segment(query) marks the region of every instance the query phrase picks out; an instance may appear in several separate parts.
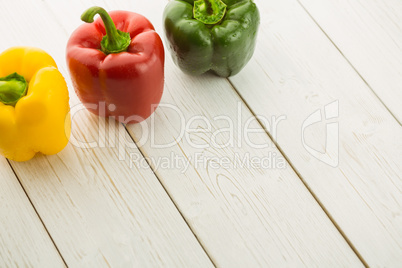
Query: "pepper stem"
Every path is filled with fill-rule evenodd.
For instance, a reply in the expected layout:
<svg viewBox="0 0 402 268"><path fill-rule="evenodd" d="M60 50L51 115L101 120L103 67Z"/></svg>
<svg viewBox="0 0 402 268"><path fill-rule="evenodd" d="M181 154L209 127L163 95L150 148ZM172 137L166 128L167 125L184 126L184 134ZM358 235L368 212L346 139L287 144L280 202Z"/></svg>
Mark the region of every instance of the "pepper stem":
<svg viewBox="0 0 402 268"><path fill-rule="evenodd" d="M0 102L6 105L8 105L15 106L18 101L23 97L26 95L28 84L24 77L16 73L14 73L4 77L0 78Z"/></svg>
<svg viewBox="0 0 402 268"><path fill-rule="evenodd" d="M99 14L105 26L106 34L103 38L101 42L101 49L105 54L118 53L126 51L129 46L131 42L130 34L116 29L116 27L113 21L110 16L106 11L106 10L100 7L95 6L86 10L81 16L81 20L88 23L93 23L95 14Z"/></svg>
<svg viewBox="0 0 402 268"><path fill-rule="evenodd" d="M220 0L199 0L194 2L194 7L193 12L194 18L201 22L205 24L216 24L220 22L223 18L225 16L227 5L223 2Z"/></svg>

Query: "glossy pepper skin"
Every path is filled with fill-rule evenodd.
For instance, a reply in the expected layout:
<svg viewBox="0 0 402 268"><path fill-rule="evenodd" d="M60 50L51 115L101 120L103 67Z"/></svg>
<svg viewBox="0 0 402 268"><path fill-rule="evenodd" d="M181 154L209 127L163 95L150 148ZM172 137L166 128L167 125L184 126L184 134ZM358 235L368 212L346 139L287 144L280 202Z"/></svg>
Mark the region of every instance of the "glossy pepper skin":
<svg viewBox="0 0 402 268"><path fill-rule="evenodd" d="M0 54L0 77L15 76L16 74L26 81L27 90L23 92L16 99L16 92L14 87L2 82L0 89L0 151L3 156L12 160L19 161L26 161L31 159L38 152L48 155L59 153L68 143L71 129L71 124L69 110L69 98L67 86L63 77L57 68L56 64L50 55L40 49L29 47L15 47L7 50ZM13 102L8 102L9 98L13 98Z"/></svg>
<svg viewBox="0 0 402 268"><path fill-rule="evenodd" d="M198 6L217 7L219 0L203 0L199 1L185 0L171 0L166 7L163 15L164 27L167 40L169 44L169 49L176 64L184 72L193 75L200 75L210 70L217 75L223 77L228 77L239 73L251 58L254 52L259 24L260 18L258 8L252 0L222 0L223 4L226 5L226 10L219 10L224 11L223 18L217 22L213 22L213 18L209 17L214 10L206 11L200 19L195 18L195 14L200 12L195 9L195 4ZM202 18L212 19L212 23L206 23L202 21Z"/></svg>
<svg viewBox="0 0 402 268"><path fill-rule="evenodd" d="M125 11L111 11L109 15L114 24L111 28L116 27L122 34L127 33L128 39L127 47L120 52L106 52L101 45L102 39L106 37L105 25L100 17L92 23L87 23L82 25L73 32L68 42L66 57L68 67L76 93L88 110L97 115L107 117L112 117L123 123L137 123L149 117L159 103L162 96L164 84L164 50L162 42L159 36L155 31L153 25L144 17L136 13ZM93 16L97 12L103 12L101 16L108 15L102 8L92 7L92 22Z"/></svg>

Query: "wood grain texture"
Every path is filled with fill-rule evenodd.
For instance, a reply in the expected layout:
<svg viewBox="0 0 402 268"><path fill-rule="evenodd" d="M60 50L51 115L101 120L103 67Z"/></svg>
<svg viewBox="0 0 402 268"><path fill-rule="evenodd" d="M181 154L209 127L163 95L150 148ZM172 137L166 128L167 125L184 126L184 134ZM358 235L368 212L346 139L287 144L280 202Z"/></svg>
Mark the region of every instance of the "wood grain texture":
<svg viewBox="0 0 402 268"><path fill-rule="evenodd" d="M12 163L13 167L52 237L68 265L74 267L132 267L155 266L186 267L210 267L212 264L148 165L140 166L132 165L130 160L131 154L140 154L123 126L114 122L101 120L83 110L73 114L73 136L67 148L57 155L47 157L39 155L27 163ZM0 33L8 38L3 40L0 46L2 50L11 45L29 45L41 47L53 56L67 81L71 92L71 104L73 112L78 101L73 91L66 70L64 57L68 34L57 21L59 16L67 21L65 10L61 10L56 14L52 14L45 2L39 1L12 1L0 10L2 19L11 23L0 25ZM96 142L95 147L86 149L72 146L78 142ZM77 11L71 13L73 19L79 21L80 14L86 7L76 4ZM15 23L15 10L26 23ZM36 236L27 236L31 239Z"/></svg>
<svg viewBox="0 0 402 268"><path fill-rule="evenodd" d="M0 267L65 267L62 259L46 231L30 202L8 163L3 157L0 160Z"/></svg>
<svg viewBox="0 0 402 268"><path fill-rule="evenodd" d="M379 97L401 123L402 119L402 10L402 1L396 0L381 1L371 0L357 0L352 1L348 0L318 0L299 0L300 2L317 22L324 31L372 88Z"/></svg>
<svg viewBox="0 0 402 268"><path fill-rule="evenodd" d="M254 112L266 116L283 115L287 117L276 133L269 131L297 171L362 257L370 266L397 267L402 263L401 245L402 237L402 200L401 196L402 182L402 130L399 124L392 116L303 9L296 1L287 0L283 1L255 1L259 4L262 17L262 22L257 49L252 61L241 73L230 80ZM339 165L334 168L318 160L308 153L302 142L302 125L309 116L335 101L339 101L339 118L333 118L311 126L305 130L306 144L314 149L324 152L326 144L326 123L334 123L339 125L339 131L328 135L340 136L335 141L339 140ZM336 160L336 152L329 152L332 159Z"/></svg>
<svg viewBox="0 0 402 268"><path fill-rule="evenodd" d="M167 107L158 109L155 116L155 144L166 144L178 139L178 143L166 149L154 148L150 141L140 148L150 160L151 165L206 250L216 265L226 267L258 266L263 267L294 266L360 266L359 261L285 160L283 167L280 163L282 156L264 133L250 135L255 144L268 144L270 148L256 149L247 145L244 140L235 138L233 143L243 142L241 147L220 149L216 148L196 148L193 144L212 144L213 133L229 126L223 121L214 121L213 118L224 117L235 120L237 104L241 101L224 81L208 76L198 79L186 77L177 70L171 72L167 77L168 91L163 99L164 103L177 107L185 114L185 122L189 122L191 118L202 116L212 123L210 131L202 119L193 122L191 126L197 133L186 132L187 137L180 139L178 131L181 127L176 112ZM250 164L255 158L258 163L262 158L272 159L278 163L278 167L254 165ZM246 107L241 103L242 116L239 122L243 125L252 117ZM139 143L142 137L140 126L133 126L128 129ZM217 138L221 144L230 140L229 133L222 133ZM179 159L177 165L162 166L164 159ZM255 122L250 126L258 131L262 129ZM241 167L241 162L248 158L245 165ZM234 132L236 137L240 132Z"/></svg>
<svg viewBox="0 0 402 268"><path fill-rule="evenodd" d="M224 267L246 267L317 266L361 266L360 262L332 224L258 124L227 81L213 76L191 77L185 75L173 65L170 55L166 56L166 84L162 107L158 108L154 117L147 120L146 125L151 132L148 136L144 134L144 129L139 125L129 127L130 132L137 142L141 145L141 149L174 201L215 264ZM158 32L162 33L161 21L163 6L167 1L153 1L149 6L136 1L125 2L117 1L107 1L107 9L122 9L135 10L144 14L153 22ZM282 159L285 165L261 166L236 166L236 156L261 159L270 155L279 163ZM266 144L268 148L258 149L248 143L242 132L244 126L251 117L251 127L256 129L258 133L250 134L251 141L256 144ZM224 118L228 119L233 123L235 131L232 139L226 130L230 125ZM212 144L215 140L219 145L232 140L234 144L222 149ZM180 135L185 123L196 131L186 131ZM157 148L157 145L173 143L166 148ZM162 165L166 159L170 160L170 165ZM213 134L220 129L221 133L213 138Z"/></svg>

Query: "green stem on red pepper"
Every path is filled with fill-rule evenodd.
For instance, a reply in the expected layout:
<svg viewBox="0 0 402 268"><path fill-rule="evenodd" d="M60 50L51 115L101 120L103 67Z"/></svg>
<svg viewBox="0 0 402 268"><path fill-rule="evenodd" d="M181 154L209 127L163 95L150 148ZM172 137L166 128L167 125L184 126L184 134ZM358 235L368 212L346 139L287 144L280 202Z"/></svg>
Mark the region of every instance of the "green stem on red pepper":
<svg viewBox="0 0 402 268"><path fill-rule="evenodd" d="M227 5L220 0L199 0L194 2L194 6L193 13L195 19L205 24L216 24L220 22L223 18L225 15Z"/></svg>
<svg viewBox="0 0 402 268"><path fill-rule="evenodd" d="M99 14L105 26L106 34L103 38L101 42L101 49L105 54L118 53L126 51L129 46L131 42L130 34L126 32L123 32L117 29L113 21L108 13L103 8L94 6L85 11L81 16L81 20L88 23L93 23L95 14Z"/></svg>
<svg viewBox="0 0 402 268"><path fill-rule="evenodd" d="M4 77L0 78L0 102L6 105L8 105L15 106L18 101L23 97L25 96L27 91L28 85L24 77L16 73L14 73Z"/></svg>

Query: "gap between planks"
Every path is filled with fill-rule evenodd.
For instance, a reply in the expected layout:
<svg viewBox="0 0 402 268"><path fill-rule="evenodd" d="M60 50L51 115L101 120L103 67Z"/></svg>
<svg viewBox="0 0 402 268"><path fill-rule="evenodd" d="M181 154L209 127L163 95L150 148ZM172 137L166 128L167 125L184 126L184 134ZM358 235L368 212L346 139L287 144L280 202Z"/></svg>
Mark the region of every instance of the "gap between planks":
<svg viewBox="0 0 402 268"><path fill-rule="evenodd" d="M388 107L384 102L374 90L372 87L361 74L351 62L344 54L340 48L338 46L325 31L319 24L316 20L306 8L300 1L301 0L296 0L297 2L307 14L314 23L326 37L336 49L342 56L345 60L352 68L369 89L384 107L391 115L396 121L398 124L402 126L402 122L398 120L396 116Z"/></svg>
<svg viewBox="0 0 402 268"><path fill-rule="evenodd" d="M206 248L200 240L199 238L180 210L176 203L173 199L169 192L164 185L152 166L148 159L145 155L141 148L140 148L135 140L131 135L126 126L126 125L122 124L129 136L132 141L133 141L141 155L145 160L147 164L167 195L182 218L186 224L205 253L215 268L216 267L217 267L214 260L212 258L208 252Z"/></svg>
<svg viewBox="0 0 402 268"><path fill-rule="evenodd" d="M370 266L367 263L356 248L343 231L337 223L332 216L312 190L296 168L292 163L279 144L274 140L272 136L266 128L262 123L254 111L249 105L230 80L227 77L226 79L231 86L234 91L239 97L244 104L253 116L260 126L265 132L289 165L291 169L292 169L308 191L335 227L354 253L366 268Z"/></svg>
<svg viewBox="0 0 402 268"><path fill-rule="evenodd" d="M6 158L6 160L11 169L19 183L19 184L24 192L35 213L37 216L49 237L56 250L63 262L66 268L68 266L65 260L58 247L45 224L37 210L33 203L31 199L20 180L18 175L12 165L9 159Z"/></svg>

